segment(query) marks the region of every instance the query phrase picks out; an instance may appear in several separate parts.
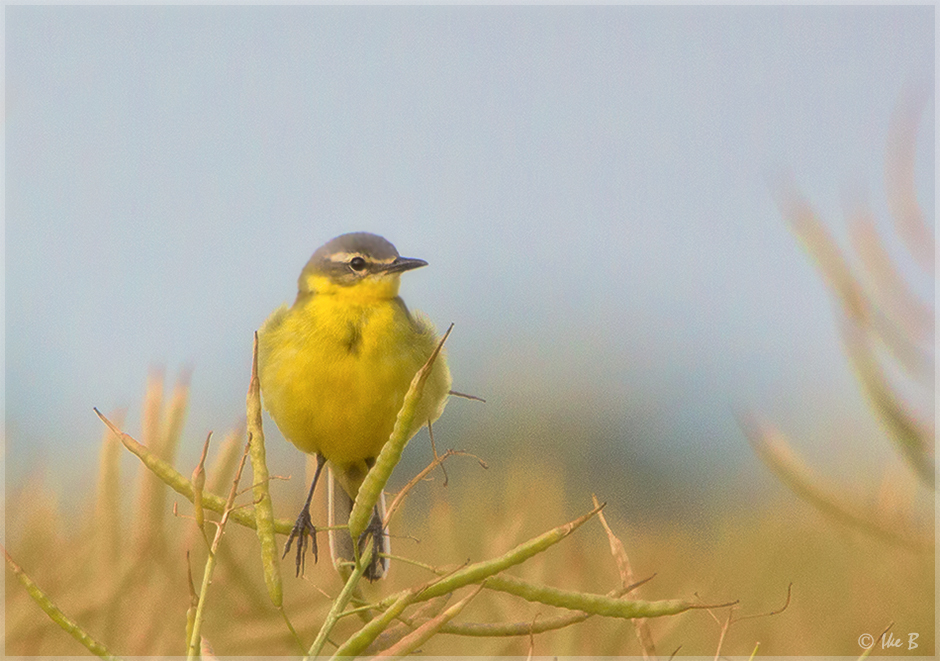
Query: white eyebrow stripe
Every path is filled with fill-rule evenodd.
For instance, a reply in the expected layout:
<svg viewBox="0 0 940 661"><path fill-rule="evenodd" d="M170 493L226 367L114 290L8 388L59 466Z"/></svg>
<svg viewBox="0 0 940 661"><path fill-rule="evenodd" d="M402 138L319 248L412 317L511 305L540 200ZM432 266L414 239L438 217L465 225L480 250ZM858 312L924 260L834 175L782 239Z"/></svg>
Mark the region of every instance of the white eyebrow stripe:
<svg viewBox="0 0 940 661"><path fill-rule="evenodd" d="M356 256L362 256L357 253L340 252L334 253L329 256L329 260L333 262L340 262L344 263L349 261L352 258Z"/></svg>

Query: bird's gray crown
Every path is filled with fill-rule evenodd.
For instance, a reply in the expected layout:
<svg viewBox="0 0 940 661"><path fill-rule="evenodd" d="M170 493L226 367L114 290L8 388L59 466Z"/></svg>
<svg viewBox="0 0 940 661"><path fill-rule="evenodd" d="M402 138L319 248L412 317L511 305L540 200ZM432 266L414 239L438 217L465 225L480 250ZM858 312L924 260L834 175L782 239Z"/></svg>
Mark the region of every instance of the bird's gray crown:
<svg viewBox="0 0 940 661"><path fill-rule="evenodd" d="M394 245L381 236L366 232L355 232L341 235L331 240L316 250L312 257L311 261L339 261L330 259L333 255L358 254L377 262L391 262L400 255Z"/></svg>

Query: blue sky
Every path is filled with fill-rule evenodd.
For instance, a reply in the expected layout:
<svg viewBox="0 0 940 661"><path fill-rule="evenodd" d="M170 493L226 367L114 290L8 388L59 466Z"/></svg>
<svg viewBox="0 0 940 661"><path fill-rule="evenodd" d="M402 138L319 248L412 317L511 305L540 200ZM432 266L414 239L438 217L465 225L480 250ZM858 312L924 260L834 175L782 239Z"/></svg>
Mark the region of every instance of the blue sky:
<svg viewBox="0 0 940 661"><path fill-rule="evenodd" d="M150 366L193 367L193 393L183 457L193 457L206 431L229 429L243 414L252 332L278 304L293 299L298 272L317 246L343 231L373 230L430 266L405 276L402 297L441 327L456 322L448 348L456 388L488 397L485 408L453 402L441 422L442 430L512 431L537 446L545 419L600 423L605 441L584 450L614 462L655 455L662 469L706 480L740 468L759 473L731 416L732 406L752 407L796 435L812 433L807 452L870 446L877 437L841 352L827 291L777 210L768 181L788 171L837 236L843 236L842 208L847 192L862 191L889 235L884 189L884 145L892 113L908 86L934 88L934 7L915 7L395 7L234 7L6 6L6 22L6 432L10 465L54 464L65 448L76 461L94 461L101 429L91 410L128 407L131 433ZM934 218L934 103L931 95L921 122L915 170L926 218ZM934 282L913 270L917 290L932 301Z"/></svg>

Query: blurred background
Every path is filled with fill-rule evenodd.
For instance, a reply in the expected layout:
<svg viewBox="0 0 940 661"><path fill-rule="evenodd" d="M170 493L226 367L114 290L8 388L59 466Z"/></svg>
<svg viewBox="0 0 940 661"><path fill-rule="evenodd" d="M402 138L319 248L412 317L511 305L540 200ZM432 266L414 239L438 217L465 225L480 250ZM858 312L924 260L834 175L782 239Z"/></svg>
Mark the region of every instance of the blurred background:
<svg viewBox="0 0 940 661"><path fill-rule="evenodd" d="M6 415L9 476L44 462L73 490L84 477L74 466L95 460L100 424L90 409L128 408L131 430L149 369L192 369L191 438L232 426L243 414L252 333L275 307L294 298L299 271L317 246L345 231L366 230L387 236L404 255L425 258L431 265L405 278L402 297L441 327L457 324L448 348L456 388L487 398L486 406L454 401L439 424L442 441L471 432L476 442L501 446L508 429L523 434L536 451L574 455L612 481L622 471L645 483L631 494L645 512L662 507L699 516L706 491L760 487L731 407L758 409L794 434L813 436L810 451L876 466L884 458L837 447L878 448L865 439L877 435L839 346L827 291L776 208L769 183L780 170L789 171L838 236L845 193L865 194L877 216L888 223L883 191L884 145L890 118L906 84L933 85L934 39L931 7L578 7L272 7L167 7L10 7L7 15L6 214ZM918 136L916 172L925 218L934 219L933 101ZM919 292L931 298L933 280L921 278ZM199 442L181 450L194 458Z"/></svg>
<svg viewBox="0 0 940 661"><path fill-rule="evenodd" d="M915 7L98 7L10 6L5 9L6 293L4 400L7 487L41 471L68 511L94 490L102 426L91 410L126 411L125 430L137 435L147 375L163 370L169 382L191 369L191 395L177 463L188 476L208 431L222 433L241 424L253 333L276 306L294 299L297 275L315 248L339 233L361 229L384 235L405 255L426 259L430 265L404 277L401 296L442 328L456 323L447 350L456 389L486 398L487 404L453 400L435 428L436 445L474 451L498 471L510 461L551 462L578 512L596 492L624 522L720 532L709 523L774 501L804 512L754 457L734 414L749 409L774 422L826 476L871 496L888 466L903 472L845 360L829 291L775 203L774 180L788 173L839 242L845 239L845 207L864 200L913 292L932 303L933 276L915 267L896 240L885 194L885 148L894 110L911 89L925 97L913 165L919 203L931 228L935 214L934 7ZM276 487L297 501L303 492L301 458L267 421L271 471L295 478ZM912 405L933 419L933 382L911 390ZM423 432L406 453L411 467L426 464L431 452Z"/></svg>

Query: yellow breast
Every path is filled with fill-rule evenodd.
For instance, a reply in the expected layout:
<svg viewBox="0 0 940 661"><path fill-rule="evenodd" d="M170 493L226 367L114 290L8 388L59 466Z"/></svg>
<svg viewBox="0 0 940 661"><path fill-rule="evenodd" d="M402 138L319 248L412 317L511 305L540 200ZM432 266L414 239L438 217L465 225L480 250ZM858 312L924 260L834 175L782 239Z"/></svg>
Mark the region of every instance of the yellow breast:
<svg viewBox="0 0 940 661"><path fill-rule="evenodd" d="M259 374L264 405L285 437L305 453L320 453L337 465L349 464L377 456L390 435L410 382L438 343L432 326L423 319L411 316L400 299L350 301L338 296L315 294L299 300L291 309L283 306L272 314L259 331ZM437 359L426 385L412 434L441 415L452 381L443 355Z"/></svg>

